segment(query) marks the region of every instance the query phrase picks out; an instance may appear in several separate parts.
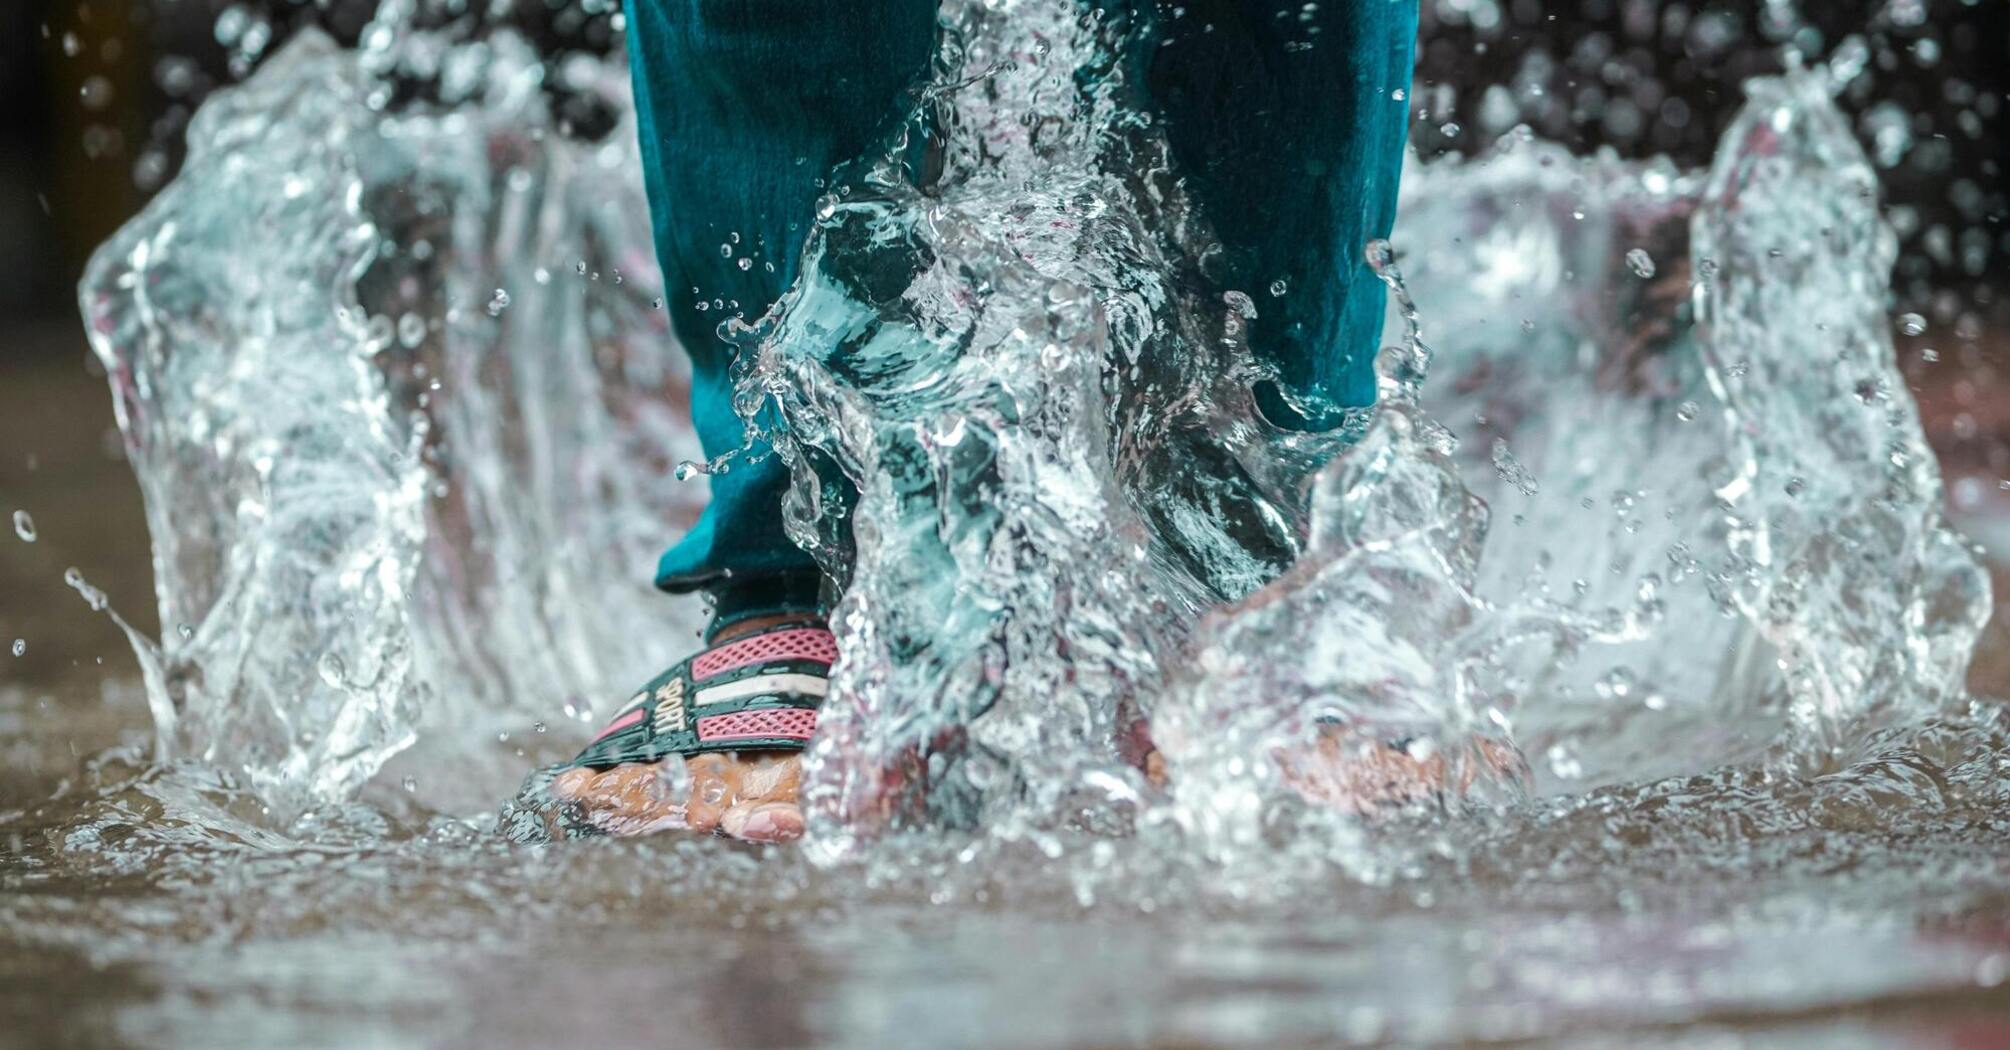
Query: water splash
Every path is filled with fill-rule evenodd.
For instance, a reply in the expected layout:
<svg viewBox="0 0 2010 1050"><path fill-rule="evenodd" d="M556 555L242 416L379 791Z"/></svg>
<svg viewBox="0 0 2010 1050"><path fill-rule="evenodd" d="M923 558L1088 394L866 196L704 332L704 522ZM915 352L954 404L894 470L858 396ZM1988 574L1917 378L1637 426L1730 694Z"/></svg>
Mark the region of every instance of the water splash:
<svg viewBox="0 0 2010 1050"><path fill-rule="evenodd" d="M471 771L461 805L503 790L495 761L466 761L479 741L571 702L577 719L675 650L698 625L689 607L656 599L634 568L702 502L702 490L656 483L664 464L689 456L696 441L674 405L686 386L682 360L648 305L654 285L554 278L559 258L648 274L646 237L627 218L643 205L634 175L633 130L598 145L563 140L535 89L542 67L523 45L504 38L456 53L457 94L444 107L387 113L374 69L394 61L383 52L349 53L312 34L297 40L242 87L215 95L193 125L184 173L94 259L81 293L94 347L108 368L129 455L147 497L162 621L190 627L163 639L162 757L190 755L248 772L259 788L300 801L346 797L422 735ZM502 287L517 289L515 310L488 310ZM624 81L607 69L599 86L620 99ZM393 34L401 48L424 50L430 37Z"/></svg>
<svg viewBox="0 0 2010 1050"><path fill-rule="evenodd" d="M1195 827L1277 839L1271 807L1307 809L1270 757L1311 754L1343 732L1351 749L1401 744L1475 799L1516 797L1522 777L1513 741L1543 761L1536 785L1591 784L1770 757L1818 772L1847 761L1865 732L1952 711L1989 595L1978 565L1941 520L1935 468L1903 396L1880 311L1891 255L1866 162L1834 110L1823 74L1757 82L1708 179L1516 143L1484 162L1415 172L1397 240L1420 258L1415 301L1448 304L1434 355L1453 396L1416 398L1433 352L1411 333L1389 360L1381 407L1362 439L1317 476L1309 509L1280 478L1321 458L1286 446L1235 393L1249 366L1228 353L1245 297L1233 292L1218 328L1183 278L1156 204L1105 171L1149 171L1149 146L1065 85L987 93L1073 107L1090 128L1044 150L1007 144L986 167L947 170L924 199L881 168L813 236L804 284L753 332L762 354L743 386L746 416L773 397L788 419L798 535L853 579L840 615L849 642L836 714L811 767L811 795L825 833L844 846L919 784L994 828L1082 819L1086 783L1127 805L1140 797L1111 720L1135 704L1170 760L1183 818ZM1054 50L1011 67L1029 82L1097 45L1058 31ZM948 151L987 126L985 103L959 103L947 123ZM1297 555L1286 576L1188 632L1201 608L1249 593L1283 562ZM1162 432L1127 411L1201 404ZM833 464L861 487L856 507L830 501ZM1136 288L1155 324L1121 324ZM1651 253L1689 261L1651 285ZM1258 546L1232 535L1247 520L1274 524ZM1492 438L1461 443L1433 415ZM1487 505L1515 511L1507 530L1490 527ZM985 62L983 15L965 24ZM1321 845L1347 838L1319 819ZM1592 541L1551 550L1560 534Z"/></svg>
<svg viewBox="0 0 2010 1050"><path fill-rule="evenodd" d="M1255 755L1306 751L1332 723L1371 727L1355 741L1426 741L1472 798L1514 797L1519 769L1496 759L1486 742L1511 739L1530 760L1533 787L1545 793L1753 762L1814 777L1860 760L1880 732L1967 713L1962 675L1990 604L1987 576L1941 516L1938 475L1900 381L1881 308L1891 251L1867 166L1814 74L1755 83L1707 178L1516 143L1475 164L1417 173L1399 230L1414 248L1410 288L1434 326L1435 381L1423 388L1432 414L1475 435L1457 442L1393 389L1367 439L1318 476L1312 544L1279 584L1209 619L1197 642L1197 680L1184 692L1199 727L1183 749L1199 762L1175 781L1198 792L1193 819L1229 857L1258 843L1259 831L1321 822ZM1658 285L1639 286L1638 244L1690 262ZM1535 323L1511 327L1501 319L1533 311Z"/></svg>
<svg viewBox="0 0 2010 1050"><path fill-rule="evenodd" d="M1778 652L1796 733L1791 752L1819 768L1831 765L1862 732L1954 710L1977 635L1991 608L1989 584L1970 547L1943 521L1941 475L1895 362L1885 305L1896 246L1878 211L1876 176L1815 76L1754 84L1745 110L1727 132L1693 227L1699 336L1711 389L1721 399L1731 431L1731 467L1720 486L1730 601Z"/></svg>
<svg viewBox="0 0 2010 1050"><path fill-rule="evenodd" d="M1208 302L1189 289L1180 198L1144 192L1165 171L1163 152L1125 108L1119 75L1087 81L1076 70L1105 59L1104 28L1065 2L956 7L934 98L943 173L923 193L889 160L860 166L821 209L800 285L756 328L740 407L750 420L772 396L789 424L779 448L797 472L788 507L792 532L850 586L834 617L846 642L833 688L848 701L828 707L805 789L825 846L838 851L864 831L950 823L1010 836L1133 807L1148 790L1139 774L1152 709L1188 626L1203 607L1257 587L1290 562L1303 509L1293 487L1310 438L1291 438L1260 421L1248 388L1258 374L1236 337L1250 299L1236 290ZM856 503L841 503L834 470L858 485ZM1016 132L1029 121L1058 129L1035 139Z"/></svg>
<svg viewBox="0 0 2010 1050"><path fill-rule="evenodd" d="M1209 245L1148 125L1123 107L1121 76L1078 77L1109 54L1105 28L1055 1L955 5L924 116L937 124L942 174L920 190L898 144L845 170L822 204L799 284L768 316L727 326L745 349L742 415L782 408L791 533L848 584L835 619L845 650L807 784L819 860L853 857L886 832L959 827L1059 850L1057 834L1149 828L1230 860L1295 850L1368 868L1359 820L1304 800L1305 765L1328 747L1427 765L1454 789L1398 798L1426 811L1757 762L1812 775L1848 766L1879 733L1962 711L1961 674L1987 604L1986 581L1938 516L1939 483L1880 315L1891 252L1870 169L1815 73L1757 82L1708 175L1568 154L1512 135L1493 156L1412 170L1396 239L1373 259L1399 285L1380 407L1328 436L1280 432L1255 410L1242 323L1264 296L1200 282L1191 261ZM155 530L163 620L196 628L163 644L167 749L246 769L261 788L343 797L417 740L458 779L522 764L512 747L473 754L465 741L573 698L613 697L674 653L693 621L627 581L695 500L667 476L693 455L646 238L631 127L592 145L551 133L528 53L505 34L450 48L387 5L359 54L301 40L203 111L184 175L96 260L84 294ZM387 108L382 77L454 54L443 103ZM582 62L572 72L625 113L620 69Z"/></svg>
<svg viewBox="0 0 2010 1050"><path fill-rule="evenodd" d="M641 570L696 502L668 476L696 451L676 413L680 358L665 338L627 126L599 145L562 136L531 84L571 81L626 118L619 66L537 60L512 40L414 31L420 0L395 0L352 53L296 39L237 95L214 99L184 178L101 258L86 291L154 517L169 637L133 640L151 681L78 706L0 686L9 785L65 782L45 801L0 813L0 938L60 1003L22 1015L29 1033L214 1031L216 1006L272 1032L302 1025L351 1043L633 1035L617 1012L550 1007L639 997L695 1041L938 1046L996 1030L1017 1046L1684 1041L1693 1023L1845 1043L1987 1027L1999 1012L2010 783L2003 709L1957 686L1983 595L1971 561L1939 524L1936 486L1876 317L1886 261L1868 184L1824 94L1800 78L1760 83L1710 172L1568 154L1517 132L1480 159L1414 166L1395 243L1368 249L1399 292L1382 363L1384 406L1336 440L1288 439L1248 412L1239 323L1269 295L1195 282L1183 261L1207 243L1143 129L1064 72L1100 46L1041 4L962 6L940 72L952 133L947 182L916 194L903 168L866 159L832 194L807 281L784 309L737 332L758 354L748 391L792 406L799 534L854 572L842 630L855 703L817 757L818 839L809 853L674 836L521 850L493 835L492 804L533 762L576 744L587 709L677 656L696 620L647 592ZM1366 816L1307 802L1301 790L1420 766L1461 791L1393 791ZM334 569L372 546L403 596L359 605ZM163 737L77 763L61 740L115 739L150 700ZM345 717L368 743L339 774L292 782ZM305 441L269 491L239 450L298 425ZM402 675L359 685L368 637L407 640ZM285 642L339 611L367 620L284 665ZM354 245L300 219L370 227L361 276L330 261ZM836 526L842 487L809 484L849 469L863 481L850 529ZM367 338L299 339L343 308ZM244 61L267 44L241 11L232 18ZM1512 86L1526 103L1546 81L1533 60ZM1440 5L1500 25L1500 4ZM235 170L257 208L223 204ZM956 251L994 284L935 261ZM309 204L275 201L291 176Z"/></svg>

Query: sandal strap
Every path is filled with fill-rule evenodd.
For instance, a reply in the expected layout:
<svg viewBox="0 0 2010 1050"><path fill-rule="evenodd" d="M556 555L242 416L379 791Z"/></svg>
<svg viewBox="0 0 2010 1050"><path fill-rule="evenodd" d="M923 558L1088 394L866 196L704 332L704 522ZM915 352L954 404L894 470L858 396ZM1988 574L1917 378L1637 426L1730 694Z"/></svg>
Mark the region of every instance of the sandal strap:
<svg viewBox="0 0 2010 1050"><path fill-rule="evenodd" d="M570 765L600 768L638 762L653 762L668 756L755 750L802 750L814 734L819 709L827 693L830 667L838 655L834 635L820 623L807 620L779 624L700 651L653 679L624 705Z"/></svg>

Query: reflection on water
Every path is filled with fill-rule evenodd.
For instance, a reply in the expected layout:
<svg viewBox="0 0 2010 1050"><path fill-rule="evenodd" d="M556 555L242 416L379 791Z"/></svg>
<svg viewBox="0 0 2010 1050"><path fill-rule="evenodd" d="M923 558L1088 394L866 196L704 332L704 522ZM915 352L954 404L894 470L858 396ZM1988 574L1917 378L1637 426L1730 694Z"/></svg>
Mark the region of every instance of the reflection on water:
<svg viewBox="0 0 2010 1050"><path fill-rule="evenodd" d="M2010 750L1998 705L1962 688L1990 595L1976 558L1940 518L1941 486L1882 313L1893 248L1870 167L1829 100L1848 64L1756 82L1708 172L1581 157L1514 135L1488 157L1415 166L1394 244L1367 248L1395 291L1380 407L1329 437L1280 432L1253 410L1240 322L1258 304L1198 283L1189 261L1209 249L1114 81L1076 77L1110 44L1053 0L951 5L941 75L942 176L923 193L870 156L821 205L801 284L743 338L747 414L771 397L788 421L792 527L847 578L836 704L811 762L809 848L766 851L715 841L509 845L493 833L493 805L525 767L571 749L601 703L678 653L700 612L621 585L703 495L667 478L695 444L673 407L684 381L659 308L630 129L587 144L554 133L529 50L502 33L471 44L411 29L409 4L387 2L361 53L303 37L198 116L184 173L97 257L82 292L154 532L163 637L135 642L148 679L112 699L154 718L155 740L97 756L49 799L0 815L0 964L21 979L6 1008L33 1037L145 1042L477 1043L643 1038L792 1045L1090 1045L1579 1039L1591 1044L1761 1035L1824 1045L1935 1034L2003 1040ZM1340 721L1444 765L1461 790L1365 821L1302 801L1273 765ZM1115 756L1141 716L1173 773L1161 790ZM575 60L563 75L625 113L622 70ZM388 107L386 77L437 73L438 100ZM54 731L25 694L7 694L13 739Z"/></svg>
<svg viewBox="0 0 2010 1050"><path fill-rule="evenodd" d="M1055 863L1031 845L964 854L965 842L906 843L900 872L858 863L813 870L796 853L669 839L521 849L496 842L484 824L362 810L325 814L286 836L259 831L256 800L196 770L146 773L113 765L70 797L7 821L25 845L6 859L9 943L36 947L25 983L78 1004L55 1012L37 999L31 1020L54 1033L110 1032L146 1044L206 1042L224 1024L252 1039L347 1046L365 1042L548 1045L559 1037L614 1041L680 1032L679 1044L997 1046L1505 1040L1574 1035L1593 1045L1711 1034L1795 1036L1811 1045L1872 1044L1967 1031L1987 1046L2002 1038L2010 944L2003 925L2002 794L1958 788L1935 806L1861 795L1847 781L1770 783L1733 773L1594 792L1428 833L1458 835L1468 848L1384 887L1334 874L1301 882L1302 896L1263 907L1221 902L1217 873L1199 867L1130 880L1083 912ZM1121 868L1152 863L1126 842L1070 837L1063 848ZM1901 827L1878 818L1910 806Z"/></svg>

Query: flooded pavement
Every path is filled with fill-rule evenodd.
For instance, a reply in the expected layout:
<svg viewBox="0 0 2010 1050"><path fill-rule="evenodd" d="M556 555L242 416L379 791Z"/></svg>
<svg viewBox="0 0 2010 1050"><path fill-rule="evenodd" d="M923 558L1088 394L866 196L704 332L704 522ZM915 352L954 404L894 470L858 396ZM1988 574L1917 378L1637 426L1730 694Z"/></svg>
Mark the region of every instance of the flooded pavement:
<svg viewBox="0 0 2010 1050"><path fill-rule="evenodd" d="M5 970L8 1037L25 1045L551 1045L563 1041L669 1041L675 1045L996 1046L1419 1044L1993 1046L2010 1037L2010 903L1999 824L1970 812L1908 828L1756 827L1738 806L1684 807L1679 789L1650 799L1608 799L1506 818L1473 859L1378 889L1343 879L1312 883L1288 906L1235 908L1167 897L1075 904L1043 855L991 858L984 886L971 886L953 858L937 858L861 892L859 871L804 872L719 841L508 847L465 825L357 845L250 841L161 819L188 806L191 785L154 782L7 820ZM958 886L938 903L925 899L929 886Z"/></svg>

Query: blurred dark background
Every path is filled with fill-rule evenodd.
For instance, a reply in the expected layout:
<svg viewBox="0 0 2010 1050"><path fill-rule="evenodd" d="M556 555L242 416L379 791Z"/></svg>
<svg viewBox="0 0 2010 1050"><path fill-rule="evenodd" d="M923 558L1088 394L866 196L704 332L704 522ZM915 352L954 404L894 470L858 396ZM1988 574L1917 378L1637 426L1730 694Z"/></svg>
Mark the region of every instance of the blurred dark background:
<svg viewBox="0 0 2010 1050"><path fill-rule="evenodd" d="M2010 229L2006 229L2006 110L2010 110L2010 2L1995 0L1425 0L1412 140L1424 154L1476 153L1520 122L1579 151L1606 147L1630 158L1663 152L1688 165L1704 163L1748 76L1779 70L1797 54L1813 61L1860 47L1866 67L1843 100L1884 178L1889 212L1903 244L1891 313L1912 314L1899 339L1937 445L1956 477L1955 505L2010 499L1994 479L2010 477L2010 405L2000 378L2010 365ZM0 653L25 640L11 667L36 676L123 658L120 640L61 585L64 568L76 566L142 626L150 626L150 571L138 497L124 468L103 382L92 373L73 291L88 254L175 174L188 120L208 93L250 75L292 35L312 25L352 44L372 18L379 0L0 0L0 268L0 521L23 509L38 523L35 543L0 536ZM621 46L618 0L412 0L426 25L472 34L509 24L555 57L570 51L609 52ZM603 134L609 122L583 99L551 97L579 135ZM424 98L426 84L405 84L401 99Z"/></svg>
<svg viewBox="0 0 2010 1050"><path fill-rule="evenodd" d="M373 17L378 0L0 0L0 218L0 241L10 249L0 257L0 325L73 316L74 285L90 252L171 178L180 161L187 122L208 92L246 77L298 30L313 25L351 44ZM620 45L615 15L619 0L428 0L429 23L460 25L472 33L492 24L510 24L536 39L550 53L612 50ZM36 352L72 353L77 347L23 346L10 339L5 360Z"/></svg>

